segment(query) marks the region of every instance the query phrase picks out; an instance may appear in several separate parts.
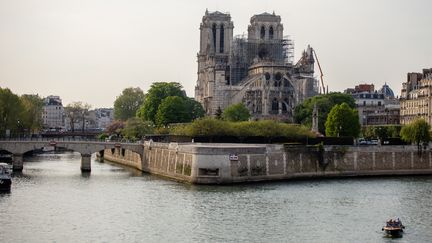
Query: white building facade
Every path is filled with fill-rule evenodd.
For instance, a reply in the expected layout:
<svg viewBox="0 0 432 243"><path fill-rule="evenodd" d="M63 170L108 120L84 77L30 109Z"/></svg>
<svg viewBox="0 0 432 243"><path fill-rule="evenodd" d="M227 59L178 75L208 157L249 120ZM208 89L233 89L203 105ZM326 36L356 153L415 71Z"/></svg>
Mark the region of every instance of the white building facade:
<svg viewBox="0 0 432 243"><path fill-rule="evenodd" d="M64 129L64 108L62 104L62 101L59 96L49 96L45 98L44 103L42 116L44 129L54 129L59 130Z"/></svg>

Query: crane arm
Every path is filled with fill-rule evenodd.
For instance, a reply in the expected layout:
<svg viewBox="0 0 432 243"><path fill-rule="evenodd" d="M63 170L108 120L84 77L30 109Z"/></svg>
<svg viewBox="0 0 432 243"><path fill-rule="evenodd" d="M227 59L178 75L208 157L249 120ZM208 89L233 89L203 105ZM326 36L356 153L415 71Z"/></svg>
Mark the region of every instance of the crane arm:
<svg viewBox="0 0 432 243"><path fill-rule="evenodd" d="M317 61L318 66L319 68L320 74L320 78L322 89L324 95L325 93L325 88L323 80L323 75L324 77L322 70L321 65L320 67L319 58L318 60L317 55L314 49L312 49L312 50L314 54L314 56Z"/></svg>

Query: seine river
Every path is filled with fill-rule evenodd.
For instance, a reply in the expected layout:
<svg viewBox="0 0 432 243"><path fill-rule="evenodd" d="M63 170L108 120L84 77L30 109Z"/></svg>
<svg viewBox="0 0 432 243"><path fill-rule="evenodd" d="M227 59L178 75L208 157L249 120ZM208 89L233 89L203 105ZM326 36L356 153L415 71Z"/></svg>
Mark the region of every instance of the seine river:
<svg viewBox="0 0 432 243"><path fill-rule="evenodd" d="M11 193L0 194L0 242L429 242L432 238L432 177L399 177L275 182L226 186L193 186L162 179L130 169L93 161L91 174L83 175L80 171L80 155L72 153L47 154L25 159L23 174L15 174ZM407 227L403 238L393 239L384 237L381 229L387 218L398 216Z"/></svg>

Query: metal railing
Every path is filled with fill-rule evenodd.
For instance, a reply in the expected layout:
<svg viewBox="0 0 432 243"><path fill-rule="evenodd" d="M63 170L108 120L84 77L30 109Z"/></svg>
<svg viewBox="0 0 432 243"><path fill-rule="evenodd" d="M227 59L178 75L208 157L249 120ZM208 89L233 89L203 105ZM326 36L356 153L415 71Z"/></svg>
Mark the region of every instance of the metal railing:
<svg viewBox="0 0 432 243"><path fill-rule="evenodd" d="M53 141L74 142L90 142L111 143L122 143L137 144L141 144L144 142L141 140L133 141L125 139L117 140L98 139L96 138L85 138L63 137L50 137L52 138L46 137L0 137L0 141L8 141L27 142L31 141L38 142L49 142Z"/></svg>

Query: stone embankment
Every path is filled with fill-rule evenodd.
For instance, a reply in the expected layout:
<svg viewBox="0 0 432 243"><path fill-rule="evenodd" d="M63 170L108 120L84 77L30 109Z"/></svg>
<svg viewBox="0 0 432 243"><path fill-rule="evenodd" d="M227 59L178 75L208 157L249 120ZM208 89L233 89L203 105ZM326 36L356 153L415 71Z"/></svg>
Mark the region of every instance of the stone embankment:
<svg viewBox="0 0 432 243"><path fill-rule="evenodd" d="M420 154L415 146L308 146L288 146L272 144L210 144L188 143L165 143L145 142L143 155L119 148L105 150L103 156L105 160L129 166L149 173L171 178L176 180L200 184L225 184L230 183L303 178L344 177L353 176L432 174L432 156L431 151L427 150Z"/></svg>

